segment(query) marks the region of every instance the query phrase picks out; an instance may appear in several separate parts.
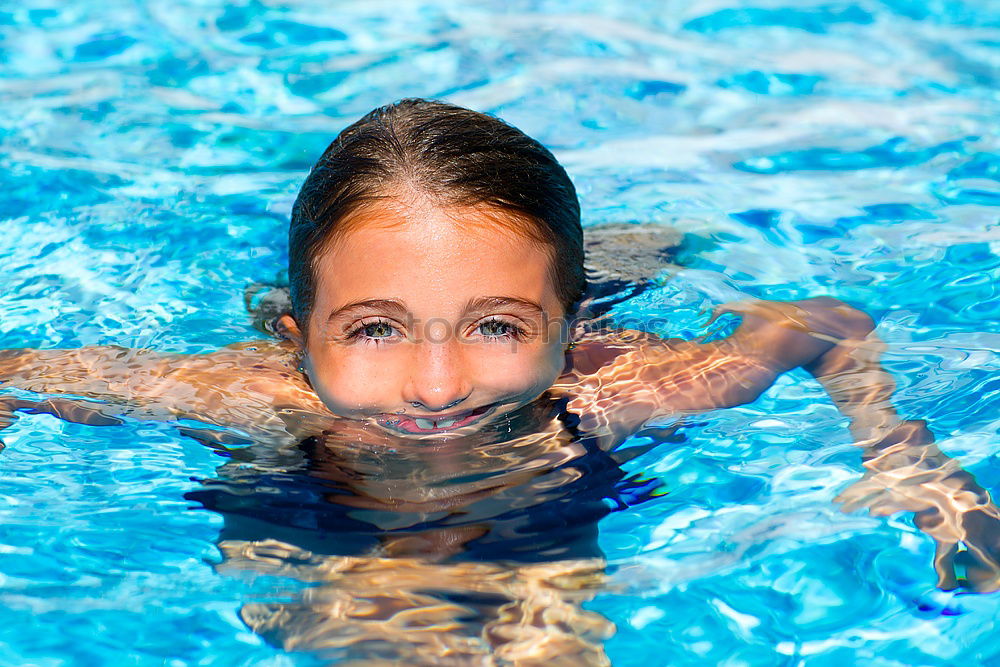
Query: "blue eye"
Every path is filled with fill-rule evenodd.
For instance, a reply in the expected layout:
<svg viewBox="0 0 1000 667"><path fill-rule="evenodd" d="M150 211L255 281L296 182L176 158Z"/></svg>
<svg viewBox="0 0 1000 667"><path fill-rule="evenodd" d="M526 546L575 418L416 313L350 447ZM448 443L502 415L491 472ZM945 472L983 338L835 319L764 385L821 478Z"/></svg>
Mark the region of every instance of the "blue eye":
<svg viewBox="0 0 1000 667"><path fill-rule="evenodd" d="M477 329L480 334L486 337L497 338L518 336L522 333L520 329L508 322L495 319L490 319L482 322L478 325Z"/></svg>
<svg viewBox="0 0 1000 667"><path fill-rule="evenodd" d="M399 332L390 322L379 320L375 321L365 322L360 323L352 330L345 335L348 340L357 340L371 342L379 342L394 338Z"/></svg>
<svg viewBox="0 0 1000 667"><path fill-rule="evenodd" d="M387 338L393 335L394 331L392 326L385 322L373 322L362 326L359 331L363 335L369 338Z"/></svg>

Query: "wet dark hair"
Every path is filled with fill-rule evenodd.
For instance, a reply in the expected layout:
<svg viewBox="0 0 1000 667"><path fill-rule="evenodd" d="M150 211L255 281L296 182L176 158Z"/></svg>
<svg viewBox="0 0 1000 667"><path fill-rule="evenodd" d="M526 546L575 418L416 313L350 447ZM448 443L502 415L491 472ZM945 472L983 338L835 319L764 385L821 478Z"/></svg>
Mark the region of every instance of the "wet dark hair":
<svg viewBox="0 0 1000 667"><path fill-rule="evenodd" d="M585 289L583 238L577 192L565 171L548 150L516 128L492 116L449 104L421 99L406 99L376 109L342 131L325 151L305 181L294 204L289 232L289 283L293 315L304 331L314 302L316 279L314 265L317 257L343 229L345 219L365 205L412 189L445 206L485 206L516 214L517 229L551 248L551 273L557 294L568 315L572 314Z"/></svg>

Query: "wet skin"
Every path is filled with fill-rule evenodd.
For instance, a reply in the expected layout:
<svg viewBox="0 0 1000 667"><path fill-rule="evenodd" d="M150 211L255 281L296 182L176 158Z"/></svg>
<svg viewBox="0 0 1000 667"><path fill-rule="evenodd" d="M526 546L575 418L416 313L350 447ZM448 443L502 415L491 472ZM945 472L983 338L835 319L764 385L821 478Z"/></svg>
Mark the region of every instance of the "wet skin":
<svg viewBox="0 0 1000 667"><path fill-rule="evenodd" d="M842 495L849 507L868 507L874 512L916 511L919 526L937 540L939 584L947 588L958 584L952 565L959 542L968 545L968 586L988 591L1000 587L1000 514L985 491L937 449L923 423L901 421L890 403L894 382L879 366L880 346L869 317L831 298L790 303L746 302L722 308L743 315L743 323L730 338L706 344L660 338L639 332L606 331L575 336L573 349L566 345L569 332L550 275L547 249L518 231L525 223L491 210L439 208L422 199L388 199L357 212L348 231L317 258L317 295L308 323L282 318L286 342L240 344L206 355L165 355L117 348L0 352L0 380L11 386L42 393L61 392L97 398L115 405L48 400L6 399L8 420L16 409L53 412L78 421L115 419L115 412L162 418L182 417L233 427L255 441L287 446L324 431L377 446L431 445L484 432L542 395L566 401L568 411L579 416L581 428L609 451L650 419L675 417L752 401L785 371L802 366L819 380L851 423L857 443L865 449L867 477ZM417 486L406 490L411 502L461 504L461 499L431 498ZM373 500L389 492L376 484L365 492Z"/></svg>
<svg viewBox="0 0 1000 667"><path fill-rule="evenodd" d="M488 423L533 401L562 374L568 332L561 306L549 275L550 258L545 248L518 235L496 232L496 214L474 209L446 210L421 200L409 205L391 201L359 211L347 222L353 230L335 242L316 262L316 299L308 322L302 328L288 315L279 324L304 353L303 367L314 390L331 412L342 417L369 420L397 433L414 435L449 434Z"/></svg>

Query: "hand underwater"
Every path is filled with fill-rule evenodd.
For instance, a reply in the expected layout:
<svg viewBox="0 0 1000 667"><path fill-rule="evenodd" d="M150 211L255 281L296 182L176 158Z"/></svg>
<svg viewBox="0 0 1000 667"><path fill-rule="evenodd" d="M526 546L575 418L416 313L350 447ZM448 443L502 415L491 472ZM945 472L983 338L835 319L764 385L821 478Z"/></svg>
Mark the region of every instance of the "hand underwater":
<svg viewBox="0 0 1000 667"><path fill-rule="evenodd" d="M121 419L114 417L115 407L103 404L89 404L76 400L49 398L38 400L22 399L11 396L0 396L0 430L11 426L17 418L16 412L21 411L30 414L50 414L64 421L93 426L119 425L123 423Z"/></svg>
<svg viewBox="0 0 1000 667"><path fill-rule="evenodd" d="M866 507L873 516L885 516L902 511L914 512L914 524L935 540L936 546L934 563L940 589L949 590L961 587L978 592L1000 591L1000 509L993 502L988 492L977 484L973 476L960 468L958 462L944 455L934 444L922 422L906 422L875 445L866 445L865 475L838 495L836 501L842 503L845 513Z"/></svg>

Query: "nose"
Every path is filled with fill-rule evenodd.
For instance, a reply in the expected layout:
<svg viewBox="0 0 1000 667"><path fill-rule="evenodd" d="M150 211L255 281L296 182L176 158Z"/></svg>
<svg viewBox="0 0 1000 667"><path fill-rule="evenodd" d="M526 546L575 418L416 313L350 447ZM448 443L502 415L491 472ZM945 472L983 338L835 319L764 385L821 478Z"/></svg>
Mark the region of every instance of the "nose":
<svg viewBox="0 0 1000 667"><path fill-rule="evenodd" d="M471 394L472 384L467 376L462 351L456 341L435 342L431 341L423 341L414 346L411 370L404 392L403 399L408 403L424 407L430 411L442 411L458 405Z"/></svg>

